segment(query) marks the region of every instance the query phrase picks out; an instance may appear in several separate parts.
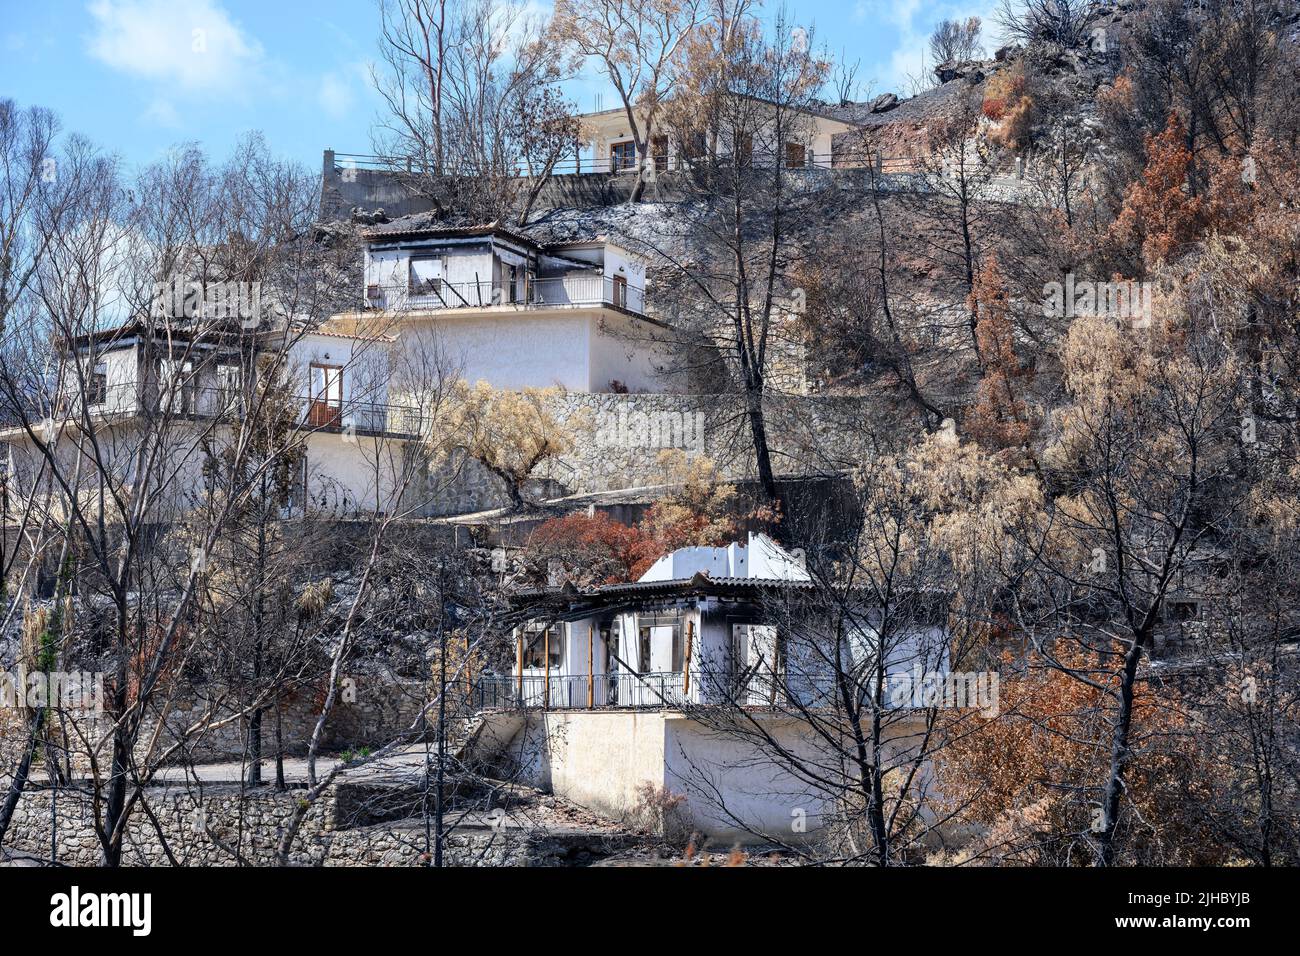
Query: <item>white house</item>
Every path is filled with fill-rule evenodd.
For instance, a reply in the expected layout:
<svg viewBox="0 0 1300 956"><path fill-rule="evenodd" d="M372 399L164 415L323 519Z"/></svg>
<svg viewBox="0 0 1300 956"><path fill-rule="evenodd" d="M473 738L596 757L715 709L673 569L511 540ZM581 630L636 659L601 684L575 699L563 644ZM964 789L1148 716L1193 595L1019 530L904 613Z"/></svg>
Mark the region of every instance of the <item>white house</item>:
<svg viewBox="0 0 1300 956"><path fill-rule="evenodd" d="M511 750L534 781L596 810L618 816L632 811L646 783L680 792L696 828L715 837L744 840L748 832L716 814L719 797L732 809L742 808L754 828L770 832L789 827L791 805L807 808L813 821L821 814L819 799L769 755L708 725L700 713L715 707L748 711L785 750L821 760L823 743L799 715L814 711L834 712L843 691L837 674L815 648L830 631L818 610L819 590L799 558L762 534L751 534L745 542L718 548L683 548L661 558L636 582L580 590L571 586L517 596L534 620L515 629L515 663L509 675L482 675L474 685L473 696L497 745ZM900 712L890 731L902 741L911 732L910 699L894 699L893 690L919 670L938 672L946 663L946 633L941 625L917 621L886 642L874 631L872 608L862 607L861 630L849 634L850 670L864 664L868 676L885 643L885 699ZM699 787L701 767L710 767L713 779L704 792ZM855 682L866 694L874 684L869 677Z"/></svg>
<svg viewBox="0 0 1300 956"><path fill-rule="evenodd" d="M516 662L510 678L501 677L486 692L485 702L561 708L667 706L734 699L757 706L774 704L776 694L797 695L804 704L835 689L818 661L798 659L799 647L785 640L775 622L775 606L793 608L816 589L799 555L783 548L766 535L751 533L746 540L721 547L685 547L659 558L636 582L579 590L570 587L522 594L521 602L539 602L546 614L515 630ZM942 627L919 626L904 640L895 640L889 651L888 672L906 676L920 659L928 670L944 665ZM856 641L865 649L873 643L871 610L863 610L864 631Z"/></svg>
<svg viewBox="0 0 1300 956"><path fill-rule="evenodd" d="M650 156L657 171L674 171L711 148L717 149L720 155L731 156L737 148L756 166L768 165L775 160L788 169L828 168L860 164L842 135L857 129L858 125L843 115L836 115L832 110L811 108L799 110L799 134L786 143L779 158L772 143L764 143L761 127L755 139L744 143L711 142L719 138L704 128L692 136L693 142L682 143L677 135L662 130L651 137ZM579 115L585 146L576 164L577 173L612 173L633 172L638 168L639 160L626 110L620 107ZM645 110L637 109L638 125L644 128Z"/></svg>
<svg viewBox="0 0 1300 956"><path fill-rule="evenodd" d="M546 246L503 226L449 226L425 214L375 226L365 231L365 311L390 316L392 331L409 350L433 344L468 382L485 381L498 388L559 387L576 392L659 392L668 390L660 373L665 361L666 327L646 315L646 263L615 243L603 239Z"/></svg>
<svg viewBox="0 0 1300 956"><path fill-rule="evenodd" d="M392 510L396 505L411 449L419 442L420 428L409 409L389 404L387 392L392 337L323 330L183 320L173 322L138 320L64 341L53 406L30 412L27 424L14 423L0 430L0 449L9 496L21 496L42 480L41 443L70 461L87 452L92 431L97 455L129 486L142 436L152 428L167 448L164 462L135 481L167 486L151 488L158 520L168 520L201 503L209 487L204 468L237 431L253 402L283 401L291 428L289 442L299 449L300 471L290 508L338 514Z"/></svg>
<svg viewBox="0 0 1300 956"><path fill-rule="evenodd" d="M164 313L96 331L65 343L56 376L64 395L34 416L64 454L75 455L89 427L102 427L128 470L142 423L167 415L169 493L157 496L163 521L203 501L205 457L213 444L197 436L230 434L270 376L290 401L302 462L293 508L330 514L395 513L423 514L428 469L421 456L425 429L420 419L418 356L436 354L443 360L437 373L506 389L555 386L578 393L668 391L660 372L666 364L666 327L646 315L645 261L605 238L547 246L501 226L446 226L424 215L376 226L367 232L364 265L366 307L309 327L289 322ZM0 429L0 452L8 492L17 493L40 473L39 443L20 424Z"/></svg>

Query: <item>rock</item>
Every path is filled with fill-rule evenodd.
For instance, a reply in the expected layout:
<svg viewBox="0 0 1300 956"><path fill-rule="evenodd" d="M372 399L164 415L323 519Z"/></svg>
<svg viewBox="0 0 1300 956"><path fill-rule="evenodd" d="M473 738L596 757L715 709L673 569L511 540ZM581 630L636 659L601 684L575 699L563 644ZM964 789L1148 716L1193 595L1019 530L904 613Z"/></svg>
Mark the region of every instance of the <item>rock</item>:
<svg viewBox="0 0 1300 956"><path fill-rule="evenodd" d="M885 93L873 99L870 106L870 113L883 113L893 109L897 106L899 101L897 95L890 93Z"/></svg>
<svg viewBox="0 0 1300 956"><path fill-rule="evenodd" d="M984 78L983 65L977 61L949 61L934 67L934 73L941 83L947 83L957 79L967 79L974 83Z"/></svg>

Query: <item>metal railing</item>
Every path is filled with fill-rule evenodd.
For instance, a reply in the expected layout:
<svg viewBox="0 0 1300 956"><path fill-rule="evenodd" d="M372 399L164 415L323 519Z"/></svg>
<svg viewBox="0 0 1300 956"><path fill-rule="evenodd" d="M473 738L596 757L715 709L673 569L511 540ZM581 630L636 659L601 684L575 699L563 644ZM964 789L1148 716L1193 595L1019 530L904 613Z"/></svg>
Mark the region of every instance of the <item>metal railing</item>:
<svg viewBox="0 0 1300 956"><path fill-rule="evenodd" d="M850 147L826 153L808 151L778 154L768 150L754 150L741 157L743 165L770 169L776 162L790 170L862 169L874 165L880 173L906 173L919 171L918 159L911 156L885 156L882 152L859 147ZM643 161L626 157L576 155L561 159L550 168L550 175L574 175L635 173ZM335 169L341 173L353 168L418 175L426 172L418 161L403 157L368 154L334 153ZM666 154L653 152L650 162L656 172L675 172L710 165L728 166L732 164L731 154L725 151L710 155L692 157L674 150ZM519 178L533 178L542 171L520 164L514 171Z"/></svg>
<svg viewBox="0 0 1300 956"><path fill-rule="evenodd" d="M552 175L616 174L634 174L642 164L655 173L677 172L714 167L732 168L738 158L740 166L758 169L770 169L778 165L792 172L849 169L864 169L874 165L879 173L901 173L916 172L919 168L918 160L908 156L884 156L881 152L864 149L844 149L826 153L808 151L780 154L765 150L755 150L737 157L725 152L714 155L693 158L680 153L654 154L647 160L608 157L578 157L564 160L553 166Z"/></svg>
<svg viewBox="0 0 1300 956"><path fill-rule="evenodd" d="M526 673L521 677L517 675L483 675L474 684L474 703L481 709L511 709L526 708L579 709L597 707L649 708L680 705L686 702L686 678L683 672L670 672L639 674L623 673L589 675L562 675L554 672L548 677L543 673Z"/></svg>
<svg viewBox="0 0 1300 956"><path fill-rule="evenodd" d="M511 287L487 281L469 282L453 282L430 280L410 286L394 284L371 284L366 289L366 306L372 309L396 311L507 307L522 308L553 308L610 306L639 314L644 310L644 290L606 276L579 274L560 277L526 279Z"/></svg>
<svg viewBox="0 0 1300 956"><path fill-rule="evenodd" d="M270 414L272 400L235 389L195 386L182 381L165 388L153 383L126 383L107 387L86 396L84 410L93 416L165 414L177 418L241 421L257 407ZM397 437L418 437L423 431L424 417L419 409L409 406L346 399L341 401L323 400L318 397L295 395L287 398L286 410L297 428L348 431ZM58 417L65 419L80 417L83 407L82 399L74 395L67 398Z"/></svg>
<svg viewBox="0 0 1300 956"><path fill-rule="evenodd" d="M468 698L476 709L577 709L600 708L649 709L700 704L732 703L747 707L798 706L812 708L832 706L837 692L835 681L828 675L790 675L774 681L769 674L755 673L744 675L709 671L693 672L656 672L637 674L621 671L613 673L586 675L549 674L531 669L523 675L482 675L474 681Z"/></svg>

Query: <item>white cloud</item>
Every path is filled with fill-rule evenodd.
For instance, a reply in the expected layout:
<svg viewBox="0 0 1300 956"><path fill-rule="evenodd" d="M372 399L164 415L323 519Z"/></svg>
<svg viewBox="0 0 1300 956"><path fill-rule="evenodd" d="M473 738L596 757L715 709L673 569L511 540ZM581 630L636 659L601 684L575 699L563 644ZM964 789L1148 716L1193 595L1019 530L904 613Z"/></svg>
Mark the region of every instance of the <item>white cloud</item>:
<svg viewBox="0 0 1300 956"><path fill-rule="evenodd" d="M143 121L149 124L170 129L179 129L182 125L179 113L173 103L169 100L159 97L150 102L142 116Z"/></svg>
<svg viewBox="0 0 1300 956"><path fill-rule="evenodd" d="M350 81L346 76L333 72L324 74L321 78L318 90L317 99L323 111L332 118L341 119L351 111L356 102L356 97Z"/></svg>
<svg viewBox="0 0 1300 956"><path fill-rule="evenodd" d="M258 72L263 60L262 46L246 35L216 0L95 0L87 7L94 23L94 32L88 39L89 54L115 70L194 92L230 92L244 87Z"/></svg>

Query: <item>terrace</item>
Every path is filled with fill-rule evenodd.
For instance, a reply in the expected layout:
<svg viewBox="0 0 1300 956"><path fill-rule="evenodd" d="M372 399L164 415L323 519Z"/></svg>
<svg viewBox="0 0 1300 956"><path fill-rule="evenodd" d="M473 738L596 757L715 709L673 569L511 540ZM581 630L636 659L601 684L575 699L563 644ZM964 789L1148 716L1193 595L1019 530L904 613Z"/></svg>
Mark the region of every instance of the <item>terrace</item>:
<svg viewBox="0 0 1300 956"><path fill-rule="evenodd" d="M805 675L793 680L773 679L770 674L738 673L724 668L640 673L625 672L579 675L564 674L482 675L469 684L469 702L475 710L674 709L693 705L733 703L748 707L802 706L812 708L832 706L836 688L830 675Z"/></svg>
<svg viewBox="0 0 1300 956"><path fill-rule="evenodd" d="M741 165L761 169L769 169L778 164L786 169L807 171L875 168L880 175L917 172L917 157L903 155L895 156L864 148L842 147L829 150L815 150L792 145L780 155L769 149L754 148L740 156ZM637 172L639 161L629 142L600 155L588 149L558 161L548 170L551 176L630 174ZM333 174L344 175L351 171L366 170L375 174L422 175L422 171L408 158L384 155L331 152L330 157ZM679 150L658 144L650 158L656 173L670 173L690 170L700 165L700 160L692 158ZM537 173L522 165L514 172L521 179L532 179ZM715 159L725 165L733 158L724 154Z"/></svg>
<svg viewBox="0 0 1300 956"><path fill-rule="evenodd" d="M526 277L521 283L501 284L485 281L458 282L435 280L411 283L371 283L366 290L366 305L368 309L400 311L501 308L526 309L590 308L607 307L638 315L643 314L644 292L620 277L581 272L562 276L545 278Z"/></svg>
<svg viewBox="0 0 1300 956"><path fill-rule="evenodd" d="M261 395L223 387L203 387L182 382L167 389L150 380L99 387L86 397L85 412L96 418L164 415L174 420L185 420L234 423L245 419L256 403L271 400ZM290 416L293 426L300 430L335 432L403 439L417 439L422 433L422 415L419 409L408 406L345 398L333 390L313 395L294 395L283 398L285 413ZM81 400L73 396L55 416L56 420L75 421L82 415Z"/></svg>

